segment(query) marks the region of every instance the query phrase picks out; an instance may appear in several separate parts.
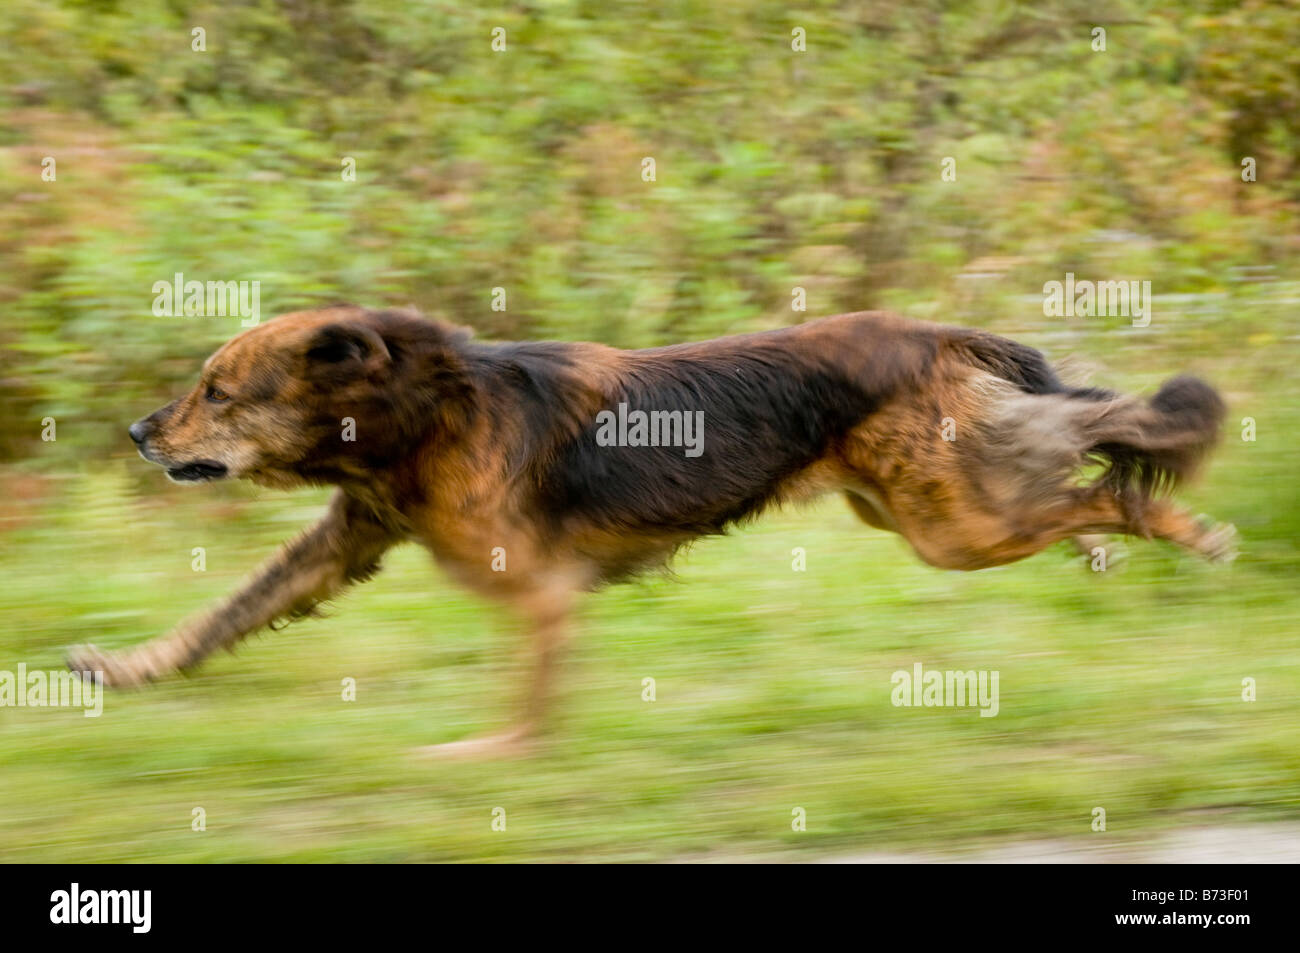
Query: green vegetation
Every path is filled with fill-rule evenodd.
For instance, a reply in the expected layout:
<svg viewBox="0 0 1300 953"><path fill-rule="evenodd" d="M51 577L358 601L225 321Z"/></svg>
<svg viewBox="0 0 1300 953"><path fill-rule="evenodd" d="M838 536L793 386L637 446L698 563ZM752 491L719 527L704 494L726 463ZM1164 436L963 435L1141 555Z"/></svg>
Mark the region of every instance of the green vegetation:
<svg viewBox="0 0 1300 953"><path fill-rule="evenodd" d="M1231 404L1224 444L1190 502L1241 530L1242 557L1229 568L1205 567L1161 545L1129 542L1129 559L1098 574L1062 548L1006 568L968 575L932 571L833 501L700 544L665 577L609 590L590 599L556 728L537 757L484 764L422 762L411 749L499 726L512 696L515 642L496 610L460 594L410 547L330 613L249 642L192 678L110 697L99 720L69 710L0 708L0 860L366 860L667 859L828 853L1035 835L1134 838L1217 811L1236 819L1295 817L1300 794L1298 611L1297 205L1300 201L1300 19L1282 3L969 3L619 3L544 2L471 10L452 3L8 0L0 19L0 669L57 667L66 644L133 645L213 600L321 508L322 493L174 487L129 451L125 425L187 386L203 356L239 329L237 318L154 317L152 285L179 272L200 280L260 280L263 316L332 301L414 306L492 337L560 337L638 346L766 327L869 306L994 330L1088 364L1097 383L1139 392L1182 370L1214 380ZM1001 713L891 707L889 675L913 664L1001 671ZM1150 280L1157 298L1149 329L1118 318L1045 318L1041 286L1064 277ZM1094 806L1107 808L1108 834L1088 833ZM808 290L808 314L790 311L794 286ZM808 810L808 832L789 830L794 806ZM491 311L491 288L507 288L508 311ZM189 568L194 546L207 549L207 573ZM339 700L344 677L358 679L357 701ZM192 808L207 810L207 832L190 831ZM1257 679L1258 702L1240 700L1244 677ZM494 26L506 27L507 52L490 50ZM792 28L807 30L807 52L790 50ZM191 51L191 28L205 28L207 52ZM1106 52L1091 49L1093 26L1107 27ZM40 440L44 417L57 419L58 441ZM656 678L657 702L640 700L644 677ZM1258 181L1242 182L1242 158L1255 158ZM507 809L508 831L489 828L496 806ZM790 569L795 546L807 550L807 572ZM57 181L41 180L43 157L56 158ZM656 181L641 180L643 157L656 158ZM943 157L956 158L956 181L940 178Z"/></svg>

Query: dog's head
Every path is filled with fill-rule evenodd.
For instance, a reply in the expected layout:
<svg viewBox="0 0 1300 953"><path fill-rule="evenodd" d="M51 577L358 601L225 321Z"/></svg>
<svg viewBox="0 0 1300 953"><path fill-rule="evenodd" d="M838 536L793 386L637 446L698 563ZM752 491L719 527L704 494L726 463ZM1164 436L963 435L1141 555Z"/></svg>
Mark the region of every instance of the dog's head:
<svg viewBox="0 0 1300 953"><path fill-rule="evenodd" d="M301 482L334 482L385 461L399 439L409 440L418 410L419 387L402 389L386 332L398 331L403 340L392 342L406 357L401 375L409 374L411 357L422 351L424 357L445 338L440 326L408 315L346 307L288 314L246 331L224 345L204 363L197 385L186 395L132 424L128 431L143 458L166 468L169 478L184 483L229 477L246 477L260 483L283 486ZM425 339L412 348L410 327L417 326Z"/></svg>

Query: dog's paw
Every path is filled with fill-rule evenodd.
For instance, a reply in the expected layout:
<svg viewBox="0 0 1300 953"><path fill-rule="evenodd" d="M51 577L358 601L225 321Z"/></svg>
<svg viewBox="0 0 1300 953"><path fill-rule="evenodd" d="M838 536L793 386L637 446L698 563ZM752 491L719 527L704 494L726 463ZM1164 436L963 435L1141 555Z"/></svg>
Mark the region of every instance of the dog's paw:
<svg viewBox="0 0 1300 953"><path fill-rule="evenodd" d="M87 680L92 680L96 674L101 674L107 682L106 668L107 664L104 654L93 645L86 644L73 646L66 651L65 660L68 669Z"/></svg>
<svg viewBox="0 0 1300 953"><path fill-rule="evenodd" d="M1196 548L1198 553L1212 563L1225 564L1234 560L1239 554L1237 543L1238 534L1234 525L1227 523L1216 523L1205 516L1199 516L1198 521L1202 529L1202 534Z"/></svg>
<svg viewBox="0 0 1300 953"><path fill-rule="evenodd" d="M1072 541L1076 553L1083 556L1082 564L1092 572L1101 572L1118 565L1127 559L1129 552L1127 547L1121 539L1099 534L1089 534L1074 537Z"/></svg>
<svg viewBox="0 0 1300 953"><path fill-rule="evenodd" d="M65 659L67 667L87 681L94 681L98 675L102 680L102 684L112 687L132 687L140 685L150 680L150 676L116 653L101 651L92 644L72 646L67 652Z"/></svg>
<svg viewBox="0 0 1300 953"><path fill-rule="evenodd" d="M418 748L413 753L420 758L440 760L484 760L517 757L528 755L534 750L535 740L531 735L517 730Z"/></svg>

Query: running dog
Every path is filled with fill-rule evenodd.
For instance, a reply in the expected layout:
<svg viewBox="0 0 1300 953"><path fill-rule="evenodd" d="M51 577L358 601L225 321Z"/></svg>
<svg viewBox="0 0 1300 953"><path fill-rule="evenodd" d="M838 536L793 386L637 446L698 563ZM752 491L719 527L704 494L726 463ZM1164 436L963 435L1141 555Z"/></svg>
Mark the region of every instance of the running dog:
<svg viewBox="0 0 1300 953"><path fill-rule="evenodd" d="M1194 377L1175 377L1148 400L1062 383L1039 351L983 331L912 321L888 313L857 312L772 331L628 352L593 343L482 343L463 330L402 311L340 307L288 314L242 333L206 360L195 389L128 428L140 454L180 482L243 478L271 487L326 484L338 487L326 515L214 609L129 652L71 649L69 667L130 687L188 669L273 621L297 617L375 572L386 549L401 541L418 541L457 581L518 610L529 621L532 669L520 720L501 736L440 747L449 754L509 748L526 741L541 724L579 593L664 563L679 546L754 517L768 507L838 491L866 524L901 534L927 564L969 571L1009 563L1081 534L1122 534L1166 540L1212 560L1231 557L1232 527L1204 524L1167 501L1167 491L1193 474L1216 441L1226 408L1214 389Z"/></svg>

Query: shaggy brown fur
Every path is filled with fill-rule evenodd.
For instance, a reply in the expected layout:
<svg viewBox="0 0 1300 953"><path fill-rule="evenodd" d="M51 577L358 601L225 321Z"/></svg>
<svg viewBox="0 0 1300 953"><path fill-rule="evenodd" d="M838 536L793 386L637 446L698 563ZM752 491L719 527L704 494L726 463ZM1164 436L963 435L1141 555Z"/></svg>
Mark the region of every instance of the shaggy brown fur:
<svg viewBox="0 0 1300 953"><path fill-rule="evenodd" d="M520 726L495 741L514 743L538 726L577 593L665 561L681 544L754 516L767 506L838 490L870 525L900 533L932 565L968 571L1020 559L1080 533L1121 533L1166 539L1213 559L1230 555L1231 529L1203 526L1164 500L1160 491L1191 475L1216 439L1224 408L1215 391L1194 378L1175 378L1149 401L1062 384L1038 351L981 331L927 324L877 312L842 315L781 330L641 351L622 351L594 344L475 342L466 332L409 313L345 308L289 314L239 335L207 360L195 390L130 427L141 454L182 482L241 476L265 485L332 484L339 488L326 516L220 605L166 636L122 654L77 647L68 662L78 672L102 671L109 685L133 685L186 669L276 619L296 616L376 571L384 550L405 539L420 542L458 581L514 606L531 621L534 668ZM607 446L599 439L598 414L623 404L632 410L703 413L703 451L691 457L679 446ZM1097 460L1106 466L1099 479L1081 482L1080 467Z"/></svg>

